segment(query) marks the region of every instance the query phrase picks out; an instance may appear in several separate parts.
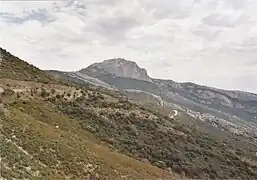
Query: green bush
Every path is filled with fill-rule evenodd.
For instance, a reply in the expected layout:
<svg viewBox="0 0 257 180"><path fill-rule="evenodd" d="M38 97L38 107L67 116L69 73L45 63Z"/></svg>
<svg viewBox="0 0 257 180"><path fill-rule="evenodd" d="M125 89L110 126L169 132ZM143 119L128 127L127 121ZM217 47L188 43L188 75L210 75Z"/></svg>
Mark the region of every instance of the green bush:
<svg viewBox="0 0 257 180"><path fill-rule="evenodd" d="M51 93L53 94L57 91L55 89L51 89Z"/></svg>
<svg viewBox="0 0 257 180"><path fill-rule="evenodd" d="M121 152L138 159L146 159L153 164L162 168L170 168L177 173L184 174L189 178L200 179L206 178L219 179L237 178L248 179L254 179L257 175L257 167L253 167L249 164L244 162L236 156L242 154L241 150L237 150L237 155L230 152L233 147L229 147L228 145L213 139L190 127L177 123L171 124L170 120L154 111L150 111L146 108L142 109L129 102L120 101L119 103L104 101L98 99L94 101L93 98L98 96L93 95L91 99L87 100L83 96L78 98L74 101L66 102L59 100L55 103L61 111L73 118L77 119L82 127L98 136L102 140L116 147ZM109 111L95 111L95 109L103 108L114 109ZM155 120L150 118L150 114L157 116L159 118ZM130 113L127 115L123 114L124 111ZM147 118L140 116L146 114ZM102 115L108 117L103 119ZM135 112L140 111L140 115ZM254 171L246 170L250 168Z"/></svg>
<svg viewBox="0 0 257 180"><path fill-rule="evenodd" d="M18 99L21 97L20 93L17 93L16 95Z"/></svg>
<svg viewBox="0 0 257 180"><path fill-rule="evenodd" d="M44 89L43 92L42 90L40 94L41 96L42 97L44 98L49 96L50 95L48 91L47 93Z"/></svg>
<svg viewBox="0 0 257 180"><path fill-rule="evenodd" d="M61 97L60 93L59 95L58 93L56 96L57 99L60 99Z"/></svg>

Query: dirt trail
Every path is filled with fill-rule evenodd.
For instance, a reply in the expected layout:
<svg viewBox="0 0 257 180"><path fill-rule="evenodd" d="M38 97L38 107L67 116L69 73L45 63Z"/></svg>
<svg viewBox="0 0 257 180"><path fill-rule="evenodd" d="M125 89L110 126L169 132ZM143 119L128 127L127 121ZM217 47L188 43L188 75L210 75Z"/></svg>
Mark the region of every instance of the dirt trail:
<svg viewBox="0 0 257 180"><path fill-rule="evenodd" d="M178 111L176 110L172 110L174 111L170 112L169 117L170 118L172 119L178 116Z"/></svg>
<svg viewBox="0 0 257 180"><path fill-rule="evenodd" d="M32 90L29 88L20 88L18 89L12 89L13 91L17 93L18 92L24 92Z"/></svg>

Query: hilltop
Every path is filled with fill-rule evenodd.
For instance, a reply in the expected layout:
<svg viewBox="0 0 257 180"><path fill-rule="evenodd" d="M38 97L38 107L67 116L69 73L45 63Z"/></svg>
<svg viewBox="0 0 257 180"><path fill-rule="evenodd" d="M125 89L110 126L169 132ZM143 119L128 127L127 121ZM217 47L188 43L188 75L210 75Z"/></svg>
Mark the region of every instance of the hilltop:
<svg viewBox="0 0 257 180"><path fill-rule="evenodd" d="M152 82L151 78L148 75L146 70L142 68L139 67L135 62L126 60L122 58L115 58L117 59L112 59L104 60L103 62L99 63L95 63L84 69L82 69L78 72L80 72L83 74L87 74L88 70L89 72L94 74L94 73L98 74L100 71L103 75L105 73L112 74L118 77L122 77L135 79Z"/></svg>
<svg viewBox="0 0 257 180"><path fill-rule="evenodd" d="M6 78L10 79L23 80L41 82L50 82L54 80L51 76L47 75L45 72L30 64L25 61L24 61L13 55L8 52L0 47L0 70L1 68L0 74L0 78Z"/></svg>
<svg viewBox="0 0 257 180"><path fill-rule="evenodd" d="M3 57L4 67L1 63L0 76L1 98L0 114L1 124L1 141L2 147L1 158L2 176L7 179L16 178L41 179L47 177L57 179L88 179L92 176L96 179L176 179L197 178L226 179L230 178L253 179L257 178L257 171L256 158L254 154L257 148L256 144L251 143L242 137L239 146L230 135L227 139L219 139L203 132L202 130L184 123L183 117L179 116L175 119L171 119L168 115L153 104L146 104L131 100L123 92L86 83L81 79L74 80L70 76L66 76L62 73L54 77L11 55ZM16 66L23 64L23 71ZM1 54L7 53L2 48ZM8 74L1 73L5 70Z"/></svg>

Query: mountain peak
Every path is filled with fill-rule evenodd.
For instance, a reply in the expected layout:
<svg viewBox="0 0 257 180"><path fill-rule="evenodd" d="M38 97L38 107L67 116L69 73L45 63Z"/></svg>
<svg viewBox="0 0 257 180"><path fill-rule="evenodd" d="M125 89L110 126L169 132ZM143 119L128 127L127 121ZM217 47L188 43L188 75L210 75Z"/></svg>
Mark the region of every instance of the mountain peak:
<svg viewBox="0 0 257 180"><path fill-rule="evenodd" d="M139 67L136 62L128 60L126 60L122 58L116 58L112 59L109 59L99 63L95 63L86 68L88 70L93 70L96 68L100 69L104 71L114 75L118 77L122 77L135 79L152 82L151 78L148 75L146 70L142 68Z"/></svg>
<svg viewBox="0 0 257 180"><path fill-rule="evenodd" d="M103 61L103 62L107 62L111 63L115 62L126 63L137 64L133 61L127 60L123 58L115 58L111 59L108 59Z"/></svg>

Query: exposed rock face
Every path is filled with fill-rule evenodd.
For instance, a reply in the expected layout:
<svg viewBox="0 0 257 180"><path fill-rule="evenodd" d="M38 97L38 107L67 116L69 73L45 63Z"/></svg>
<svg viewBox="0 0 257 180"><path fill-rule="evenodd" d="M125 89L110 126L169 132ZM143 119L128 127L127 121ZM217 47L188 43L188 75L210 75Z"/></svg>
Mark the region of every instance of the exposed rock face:
<svg viewBox="0 0 257 180"><path fill-rule="evenodd" d="M144 69L139 67L135 62L126 60L121 58L116 58L118 59L112 59L106 60L100 63L96 63L91 65L87 68L86 67L87 70L96 71L102 70L103 72L107 72L114 75L118 77L122 77L129 78L146 81L152 82L151 78L147 75L147 71ZM83 72L83 69L80 71Z"/></svg>

